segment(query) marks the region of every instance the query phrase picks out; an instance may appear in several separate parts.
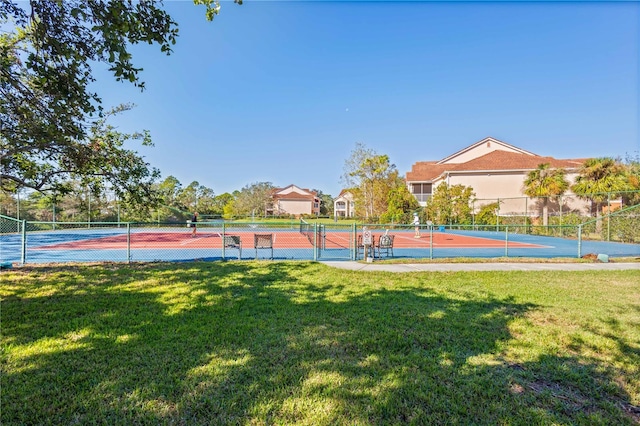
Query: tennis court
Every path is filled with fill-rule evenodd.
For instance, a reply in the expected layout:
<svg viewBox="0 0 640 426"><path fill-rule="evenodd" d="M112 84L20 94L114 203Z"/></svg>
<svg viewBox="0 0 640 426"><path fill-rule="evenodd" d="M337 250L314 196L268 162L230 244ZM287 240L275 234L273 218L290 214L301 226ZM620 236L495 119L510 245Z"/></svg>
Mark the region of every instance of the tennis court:
<svg viewBox="0 0 640 426"><path fill-rule="evenodd" d="M240 259L313 260L350 260L362 258L362 253L356 249L357 239L363 228L350 225L270 224L249 223L241 224L219 222L199 223L196 236L192 237L190 229L178 224L95 224L71 227L58 224L56 229L35 230L0 234L0 261L34 263L105 261L123 262L136 261L174 261ZM574 257L588 253L605 253L611 256L640 256L640 245L597 241L583 241L575 239L487 231L446 229L442 227L423 231L420 238L414 238L413 228L401 227L371 229L375 242L385 233L393 236L393 258L503 257ZM271 248L254 249L255 234L270 236ZM232 247L224 246L225 237L235 237L239 244Z"/></svg>

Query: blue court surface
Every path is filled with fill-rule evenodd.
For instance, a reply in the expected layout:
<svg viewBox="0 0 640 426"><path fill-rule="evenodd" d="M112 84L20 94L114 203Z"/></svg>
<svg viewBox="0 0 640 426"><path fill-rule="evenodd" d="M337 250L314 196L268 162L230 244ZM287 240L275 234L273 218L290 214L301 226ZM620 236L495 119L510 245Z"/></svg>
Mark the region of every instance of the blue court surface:
<svg viewBox="0 0 640 426"><path fill-rule="evenodd" d="M116 228L112 227L53 231L28 232L25 247L25 263L80 262L111 261L115 262L140 261L176 261L238 259L239 250L224 249L216 245L220 234L205 230L193 241L186 239L187 230L183 228L162 228L155 230L144 228L132 229L128 238L126 228ZM434 232L433 243L429 244L428 234L423 235L419 245L411 246L411 236L405 231L396 232L398 244L393 251L393 258L453 258L457 257L478 258L515 257L544 258L562 257L573 258L587 254L606 254L611 257L640 257L640 244L582 240L523 234L510 234L506 236L504 232L446 230L447 237L462 236L478 238L493 243L487 246L476 244L466 247L435 243L438 232ZM328 231L316 249L294 229L273 229L263 228L258 232L272 232L282 242L280 247L276 244L273 249L273 260L352 260L353 251L350 247L354 235L348 230ZM142 246L134 244L121 243L117 246L107 244L101 247L96 242L105 241L109 238L117 237L122 241L136 241L136 234L148 234L155 231L160 235L177 235L184 243L165 245L161 243ZM0 262L22 262L22 237L19 233L0 234ZM242 251L241 259L254 259L257 251L249 244ZM271 258L271 251L259 249L257 253L259 259ZM294 241L294 238L303 238L305 245L295 244L286 247L284 241ZM239 228L234 231L247 231L247 228ZM232 233L235 229L227 228L226 232Z"/></svg>

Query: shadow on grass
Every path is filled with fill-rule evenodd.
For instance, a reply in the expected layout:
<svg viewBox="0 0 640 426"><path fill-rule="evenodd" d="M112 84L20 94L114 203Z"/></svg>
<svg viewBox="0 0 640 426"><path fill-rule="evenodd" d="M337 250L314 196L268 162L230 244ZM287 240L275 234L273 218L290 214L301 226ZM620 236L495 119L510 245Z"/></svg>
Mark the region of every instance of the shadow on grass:
<svg viewBox="0 0 640 426"><path fill-rule="evenodd" d="M510 336L508 323L536 307L490 296L446 295L424 286L402 285L402 278L383 274L328 273L326 266L305 262L227 263L139 265L133 268L74 266L38 270L22 285L10 286L2 305L2 320L5 373L2 385L2 424L78 423L135 424L406 424L459 423L463 424L602 423L633 423L628 397L616 383L615 373L573 358L549 356L530 364L514 365L497 361Z"/></svg>

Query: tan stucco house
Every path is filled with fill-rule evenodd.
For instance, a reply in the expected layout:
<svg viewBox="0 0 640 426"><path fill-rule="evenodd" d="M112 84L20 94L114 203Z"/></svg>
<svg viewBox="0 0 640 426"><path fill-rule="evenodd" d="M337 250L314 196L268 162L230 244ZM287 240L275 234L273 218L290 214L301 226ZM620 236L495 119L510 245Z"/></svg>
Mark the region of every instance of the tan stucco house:
<svg viewBox="0 0 640 426"><path fill-rule="evenodd" d="M320 201L317 192L302 188L292 184L283 188L275 188L272 193L273 206L267 213L277 215L293 215L297 216L306 215L318 215L320 210Z"/></svg>
<svg viewBox="0 0 640 426"><path fill-rule="evenodd" d="M354 197L353 193L349 190L343 189L338 196L334 200L334 216L337 217L349 218L355 216L355 210Z"/></svg>
<svg viewBox="0 0 640 426"><path fill-rule="evenodd" d="M535 214L534 200L527 200L523 192L523 184L528 173L544 163L549 163L552 168L565 168L568 182L573 184L584 159L558 159L542 156L509 144L491 137L487 137L440 160L416 162L406 174L407 187L421 205L425 206L436 187L442 183L453 185L461 184L472 187L477 201L476 210L483 204L499 201L501 214ZM568 209L587 210L587 204L568 192L562 201Z"/></svg>

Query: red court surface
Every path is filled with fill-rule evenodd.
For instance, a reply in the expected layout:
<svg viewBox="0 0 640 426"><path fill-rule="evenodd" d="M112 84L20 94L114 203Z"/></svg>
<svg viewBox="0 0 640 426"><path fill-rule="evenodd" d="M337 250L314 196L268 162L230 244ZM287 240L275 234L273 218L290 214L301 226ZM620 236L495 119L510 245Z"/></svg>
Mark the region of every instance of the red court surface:
<svg viewBox="0 0 640 426"><path fill-rule="evenodd" d="M138 232L130 234L130 249L183 249L222 248L222 238L220 233L203 231L192 237L190 232ZM273 248L278 249L311 249L313 245L306 236L296 232L261 232L247 231L245 232L229 232L224 235L240 236L243 247L252 248L254 244L254 234L273 234ZM432 247L449 248L500 248L505 247L505 239L496 239L458 235L449 233L434 232ZM40 246L39 249L54 250L90 250L121 249L127 246L127 234L101 237ZM430 248L431 240L429 234L424 234L419 238L414 238L413 232L393 232L389 234L394 236L394 248ZM326 231L323 248L330 249L349 248L352 235L347 232L332 232ZM508 248L540 248L540 245L508 241ZM376 242L382 233L373 233Z"/></svg>

